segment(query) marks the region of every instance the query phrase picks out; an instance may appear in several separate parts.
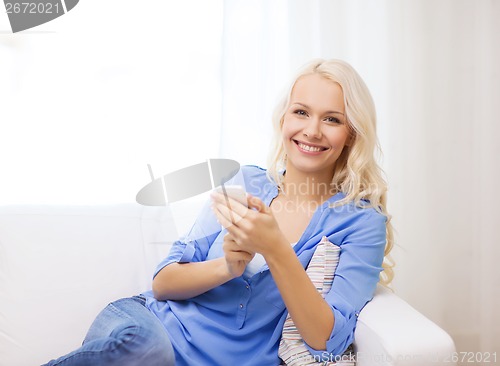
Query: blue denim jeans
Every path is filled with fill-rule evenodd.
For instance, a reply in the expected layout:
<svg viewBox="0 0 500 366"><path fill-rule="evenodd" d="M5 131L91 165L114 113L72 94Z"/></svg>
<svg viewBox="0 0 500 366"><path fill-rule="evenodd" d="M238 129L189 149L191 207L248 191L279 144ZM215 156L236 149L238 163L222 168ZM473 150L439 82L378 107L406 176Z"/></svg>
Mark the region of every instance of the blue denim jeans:
<svg viewBox="0 0 500 366"><path fill-rule="evenodd" d="M166 332L158 318L145 307L145 298L138 296L118 300L108 305L97 317L91 326L81 347L71 353L49 362L44 366L84 366L133 366L137 365L146 366L170 366L175 364L174 352L170 341Z"/></svg>

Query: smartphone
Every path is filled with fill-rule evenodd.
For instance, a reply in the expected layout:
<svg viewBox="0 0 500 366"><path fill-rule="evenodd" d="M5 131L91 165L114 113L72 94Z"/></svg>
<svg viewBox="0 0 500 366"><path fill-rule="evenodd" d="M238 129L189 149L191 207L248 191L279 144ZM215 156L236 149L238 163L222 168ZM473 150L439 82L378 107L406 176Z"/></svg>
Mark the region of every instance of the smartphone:
<svg viewBox="0 0 500 366"><path fill-rule="evenodd" d="M216 192L223 194L226 198L228 197L234 200L239 202L245 206L248 207L247 196L247 194L243 187L239 185L223 185L216 188Z"/></svg>

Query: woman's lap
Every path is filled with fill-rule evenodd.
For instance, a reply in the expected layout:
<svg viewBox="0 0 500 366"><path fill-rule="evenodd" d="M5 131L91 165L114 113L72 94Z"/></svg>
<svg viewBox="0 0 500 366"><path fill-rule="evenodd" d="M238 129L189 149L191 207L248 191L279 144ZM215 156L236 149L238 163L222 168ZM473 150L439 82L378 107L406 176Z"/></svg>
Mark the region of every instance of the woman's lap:
<svg viewBox="0 0 500 366"><path fill-rule="evenodd" d="M107 366L118 365L122 366L145 365L152 366L159 365L163 366L174 365L174 352L167 334L159 320L145 306L145 298L136 296L131 298L120 299L108 305L96 318L89 330L81 347L74 351L56 360L49 361L45 366L75 366L80 365Z"/></svg>

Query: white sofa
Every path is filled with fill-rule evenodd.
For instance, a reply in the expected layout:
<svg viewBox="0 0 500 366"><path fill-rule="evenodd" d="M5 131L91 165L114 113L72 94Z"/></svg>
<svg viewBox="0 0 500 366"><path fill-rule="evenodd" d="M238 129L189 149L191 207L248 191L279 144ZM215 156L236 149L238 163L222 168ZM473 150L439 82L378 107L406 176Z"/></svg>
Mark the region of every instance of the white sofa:
<svg viewBox="0 0 500 366"><path fill-rule="evenodd" d="M167 254L170 245L177 237L178 227L191 220L196 209L178 210L174 221L170 210L165 208L144 207L137 204L101 206L0 206L0 366L22 366L39 365L79 346L90 324L98 312L108 303L116 299L137 294L150 288L152 273L158 262ZM390 291L379 287L373 300L365 307L360 315L355 336L355 349L358 355L358 365L407 365L432 366L453 364L446 357L456 350L449 335Z"/></svg>

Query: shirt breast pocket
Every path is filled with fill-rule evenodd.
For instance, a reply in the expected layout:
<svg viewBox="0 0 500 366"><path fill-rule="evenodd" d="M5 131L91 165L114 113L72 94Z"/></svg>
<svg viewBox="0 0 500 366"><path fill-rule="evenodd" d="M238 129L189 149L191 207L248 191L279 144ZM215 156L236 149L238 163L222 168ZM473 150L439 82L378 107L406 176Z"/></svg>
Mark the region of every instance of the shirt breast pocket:
<svg viewBox="0 0 500 366"><path fill-rule="evenodd" d="M280 293L277 287L275 285L274 288L270 289L266 295L265 298L267 302L271 304L277 308L281 310L285 310L285 305Z"/></svg>

